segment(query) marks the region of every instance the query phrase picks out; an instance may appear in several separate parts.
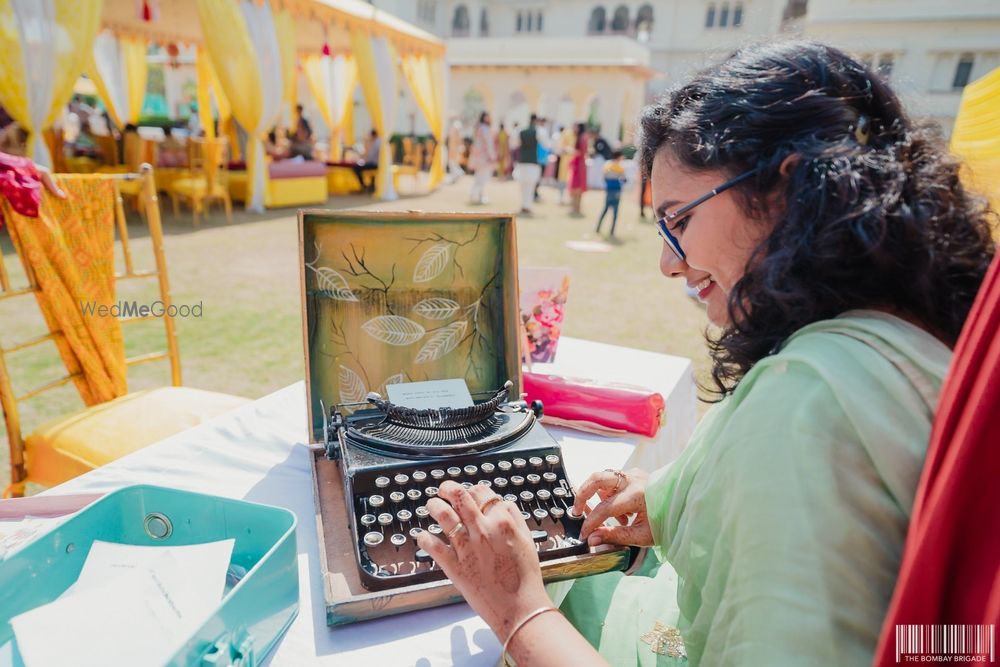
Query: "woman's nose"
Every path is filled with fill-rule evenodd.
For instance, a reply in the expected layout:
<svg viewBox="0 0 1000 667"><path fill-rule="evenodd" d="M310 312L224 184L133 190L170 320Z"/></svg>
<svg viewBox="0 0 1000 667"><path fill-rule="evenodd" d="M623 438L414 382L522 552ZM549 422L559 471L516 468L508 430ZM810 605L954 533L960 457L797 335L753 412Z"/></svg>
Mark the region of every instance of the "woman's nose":
<svg viewBox="0 0 1000 667"><path fill-rule="evenodd" d="M686 262L678 257L664 242L659 263L661 272L665 276L669 278L681 277L687 267Z"/></svg>

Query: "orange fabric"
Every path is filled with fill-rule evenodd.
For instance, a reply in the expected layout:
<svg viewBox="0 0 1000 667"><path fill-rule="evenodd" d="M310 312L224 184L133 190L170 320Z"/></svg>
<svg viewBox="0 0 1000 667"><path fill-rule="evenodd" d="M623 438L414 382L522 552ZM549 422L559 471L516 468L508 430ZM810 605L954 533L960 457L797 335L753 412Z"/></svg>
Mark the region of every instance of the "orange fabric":
<svg viewBox="0 0 1000 667"><path fill-rule="evenodd" d="M123 340L120 325L116 317L83 313L83 304L113 306L115 297L114 270L114 252L115 194L113 181L99 176L55 179L67 196L65 200L44 192L38 218L27 217L15 211L6 199L0 200L0 207L25 268L32 273L40 289L36 297L50 330L60 330L64 335L57 339L57 346L68 372L82 374L74 380L83 401L90 406L127 394L127 378Z"/></svg>

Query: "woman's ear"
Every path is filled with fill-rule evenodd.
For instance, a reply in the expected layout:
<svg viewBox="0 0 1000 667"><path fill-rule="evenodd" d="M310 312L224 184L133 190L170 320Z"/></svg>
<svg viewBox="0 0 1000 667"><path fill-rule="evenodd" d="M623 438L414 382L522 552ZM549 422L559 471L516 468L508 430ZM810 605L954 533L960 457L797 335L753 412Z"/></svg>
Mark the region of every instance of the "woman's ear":
<svg viewBox="0 0 1000 667"><path fill-rule="evenodd" d="M788 178L800 161L800 154L794 153L784 158L779 168L779 172L782 178Z"/></svg>

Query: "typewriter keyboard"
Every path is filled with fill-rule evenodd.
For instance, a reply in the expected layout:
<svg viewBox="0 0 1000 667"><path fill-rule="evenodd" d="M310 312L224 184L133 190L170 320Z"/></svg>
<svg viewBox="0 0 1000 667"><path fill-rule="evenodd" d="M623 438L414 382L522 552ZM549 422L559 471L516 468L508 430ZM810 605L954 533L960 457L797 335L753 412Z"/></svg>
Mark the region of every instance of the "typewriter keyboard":
<svg viewBox="0 0 1000 667"><path fill-rule="evenodd" d="M369 590L381 590L446 578L426 552L416 545L415 536L425 530L446 540L442 529L429 514L425 503L436 495L441 482L452 480L467 487L478 484L488 486L505 499L515 503L527 523L541 561L588 552L587 544L578 539L583 517L574 517L571 511L574 501L572 488L567 481L559 448L506 452L471 458L458 462L453 459L423 464L409 464L359 473L352 481L354 534L357 538L357 555L363 583Z"/></svg>

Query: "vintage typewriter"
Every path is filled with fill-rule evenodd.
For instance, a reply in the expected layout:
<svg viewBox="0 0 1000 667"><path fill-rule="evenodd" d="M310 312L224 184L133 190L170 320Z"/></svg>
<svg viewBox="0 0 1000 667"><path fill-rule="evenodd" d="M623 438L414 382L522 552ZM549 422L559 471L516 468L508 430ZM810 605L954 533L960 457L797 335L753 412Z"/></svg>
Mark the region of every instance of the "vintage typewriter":
<svg viewBox="0 0 1000 667"><path fill-rule="evenodd" d="M351 508L349 519L363 585L370 590L380 590L446 578L428 554L416 545L415 536L424 530L440 536L442 529L427 512L426 504L444 480L453 480L467 487L484 484L517 505L529 527L541 561L588 552L587 544L578 539L583 517L573 515L574 493L566 477L560 447L538 423L543 405L508 400L513 384L509 381L487 400L467 408L414 409L393 405L374 392L368 395L368 407L345 416L345 409L358 405L340 405L331 410L326 430L327 458L342 460L346 508Z"/></svg>

